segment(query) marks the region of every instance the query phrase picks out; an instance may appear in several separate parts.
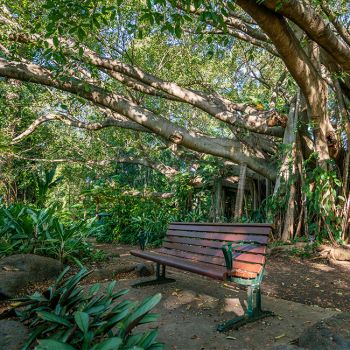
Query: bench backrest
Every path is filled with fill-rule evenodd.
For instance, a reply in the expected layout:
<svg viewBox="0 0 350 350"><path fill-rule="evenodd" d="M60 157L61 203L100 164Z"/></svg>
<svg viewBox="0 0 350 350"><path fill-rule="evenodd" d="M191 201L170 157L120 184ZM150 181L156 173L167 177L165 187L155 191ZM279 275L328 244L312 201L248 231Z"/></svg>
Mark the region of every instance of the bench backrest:
<svg viewBox="0 0 350 350"><path fill-rule="evenodd" d="M260 273L261 269L265 262L266 248L271 230L272 224L226 224L190 223L170 223L161 251L169 255L216 265L226 266L222 250L222 247L225 243L243 241L252 241L261 243L261 246L245 244L237 248L238 252L234 254L234 269L251 272L252 276ZM248 279L250 274L246 274Z"/></svg>

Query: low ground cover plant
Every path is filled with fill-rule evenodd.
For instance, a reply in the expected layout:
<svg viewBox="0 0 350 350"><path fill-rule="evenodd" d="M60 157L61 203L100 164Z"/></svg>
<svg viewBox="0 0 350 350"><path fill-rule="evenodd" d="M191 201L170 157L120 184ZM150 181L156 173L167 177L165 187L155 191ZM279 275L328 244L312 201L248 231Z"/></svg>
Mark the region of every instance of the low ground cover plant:
<svg viewBox="0 0 350 350"><path fill-rule="evenodd" d="M91 273L84 268L74 275L67 278L68 268L66 268L58 278L55 283L42 293L37 292L32 295L17 299L13 306L21 320L30 327L31 332L27 342L23 345L22 350L31 349L34 345L36 350L159 350L163 349L163 344L156 341L157 329L136 331L138 326L156 321L160 315L150 312L161 299L161 294L153 295L140 302L131 301L120 298L129 292L126 290L115 291L116 281L111 282L102 293L100 284L95 284L86 289L79 284Z"/></svg>
<svg viewBox="0 0 350 350"><path fill-rule="evenodd" d="M83 221L64 225L55 215L54 208L36 209L30 207L22 204L15 204L8 207L0 207L0 257L18 253L31 253L55 258L64 261L77 259L82 260L89 258L97 259L101 257L99 252L95 251L90 243L86 240L89 234L85 228Z"/></svg>

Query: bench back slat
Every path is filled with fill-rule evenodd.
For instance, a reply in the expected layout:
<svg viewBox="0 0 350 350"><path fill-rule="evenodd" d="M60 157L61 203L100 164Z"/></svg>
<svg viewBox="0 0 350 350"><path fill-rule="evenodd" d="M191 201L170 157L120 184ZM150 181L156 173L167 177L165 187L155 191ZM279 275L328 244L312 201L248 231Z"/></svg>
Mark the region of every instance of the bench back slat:
<svg viewBox="0 0 350 350"><path fill-rule="evenodd" d="M250 241L259 242L262 246L250 245L248 243L237 248L238 252L233 253L233 269L237 269L251 273L259 274L266 259L266 247L271 229L271 224L216 224L178 223L171 223L169 227L161 249L159 251L160 253L201 263L207 263L226 267L224 256L221 248L225 243L243 241Z"/></svg>
<svg viewBox="0 0 350 350"><path fill-rule="evenodd" d="M190 245L215 248L220 249L221 249L224 243L227 243L231 241L223 241L203 239L191 238L167 235L164 240L164 242L175 243L184 243ZM262 246L260 247L253 247L248 245L246 246L241 246L237 248L238 250L243 251L249 251L249 253L261 254L265 254L266 252L266 248Z"/></svg>
<svg viewBox="0 0 350 350"><path fill-rule="evenodd" d="M176 251L182 251L199 254L204 255L211 257L224 257L221 249L201 247L175 243L164 242L163 247L168 249L172 249ZM264 264L265 260L265 256L260 254L252 254L245 252L241 252L243 253L238 253L234 254L235 259L242 261L249 262L257 264Z"/></svg>
<svg viewBox="0 0 350 350"><path fill-rule="evenodd" d="M248 234L256 234L269 235L271 229L271 225L265 224L207 224L175 223L171 223L168 228L168 230L193 231L197 232L230 233L235 234L233 233Z"/></svg>
<svg viewBox="0 0 350 350"><path fill-rule="evenodd" d="M221 233L194 231L167 230L167 236L176 236L194 238L200 238L204 239L221 241L226 242L233 242L241 240L251 240L259 242L263 244L267 244L268 240L268 235L259 235L240 233Z"/></svg>
<svg viewBox="0 0 350 350"><path fill-rule="evenodd" d="M159 252L164 254L169 255L176 257L180 257L192 261L207 263L220 266L224 266L225 262L223 258L219 257L214 257L182 251L177 251L171 250L164 248L160 248ZM233 263L233 268L254 273L261 273L261 265L259 264L249 263L236 260Z"/></svg>

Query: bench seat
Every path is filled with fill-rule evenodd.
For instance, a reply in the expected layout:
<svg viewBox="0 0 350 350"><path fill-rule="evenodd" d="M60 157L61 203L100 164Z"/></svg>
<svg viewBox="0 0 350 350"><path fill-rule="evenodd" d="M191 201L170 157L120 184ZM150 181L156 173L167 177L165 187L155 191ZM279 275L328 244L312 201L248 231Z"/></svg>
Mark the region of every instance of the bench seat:
<svg viewBox="0 0 350 350"><path fill-rule="evenodd" d="M140 250L131 250L131 254L137 257L156 262L157 266L156 273L156 280L141 282L133 286L137 287L176 281L165 276L165 267L168 266L218 280L236 283L247 286L247 309L244 314L217 326L217 330L221 332L233 328L237 329L244 324L273 315L272 312L261 310L261 297L260 286L264 272L264 268L266 261L267 245L272 227L271 224L247 224L239 223L235 224L225 223L220 224L214 223L170 223L161 248L145 251L143 243ZM162 265L162 273L159 271Z"/></svg>
<svg viewBox="0 0 350 350"><path fill-rule="evenodd" d="M205 260L205 256L197 258L195 257L191 259L189 256L185 257L182 251L175 252L172 250L168 252L164 249L160 249L158 250L148 251L136 250L132 250L131 254L138 257L165 265L191 272L219 280L227 280L228 274L226 267L223 265L224 261L220 264L213 264L213 258L210 259L211 263L202 262L201 260ZM231 272L231 277L235 277L249 279L255 279L262 271L262 265L256 264L243 263L238 261L233 261L233 269ZM218 263L219 262L224 259L217 258ZM178 254L178 256L174 256L174 252Z"/></svg>

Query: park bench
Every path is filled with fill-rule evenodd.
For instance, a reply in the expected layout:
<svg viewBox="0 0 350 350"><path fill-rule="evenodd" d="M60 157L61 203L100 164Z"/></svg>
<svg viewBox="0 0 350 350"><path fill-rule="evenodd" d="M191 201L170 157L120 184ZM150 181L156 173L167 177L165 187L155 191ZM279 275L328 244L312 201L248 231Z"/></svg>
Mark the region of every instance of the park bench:
<svg viewBox="0 0 350 350"><path fill-rule="evenodd" d="M132 250L130 254L147 260L156 262L156 280L137 283L136 287L161 283L173 282L175 280L165 277L165 267L168 266L198 274L211 278L228 282L233 282L247 286L247 309L243 316L237 317L218 326L218 331L223 331L233 328L237 329L244 324L272 315L272 312L261 310L261 298L260 285L262 280L266 258L266 249L272 226L268 224L219 224L197 223L170 223L161 248L148 251L142 250Z"/></svg>

